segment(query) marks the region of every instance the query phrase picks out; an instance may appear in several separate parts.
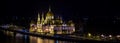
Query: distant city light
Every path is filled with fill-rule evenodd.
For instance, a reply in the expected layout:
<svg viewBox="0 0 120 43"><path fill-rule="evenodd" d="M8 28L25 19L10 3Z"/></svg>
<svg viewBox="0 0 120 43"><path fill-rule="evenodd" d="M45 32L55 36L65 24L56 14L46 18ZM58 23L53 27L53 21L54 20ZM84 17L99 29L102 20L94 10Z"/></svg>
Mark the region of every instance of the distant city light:
<svg viewBox="0 0 120 43"><path fill-rule="evenodd" d="M101 36L104 37L103 33Z"/></svg>
<svg viewBox="0 0 120 43"><path fill-rule="evenodd" d="M120 35L115 36L119 38L120 38Z"/></svg>
<svg viewBox="0 0 120 43"><path fill-rule="evenodd" d="M65 24L61 25L64 26L68 26Z"/></svg>
<svg viewBox="0 0 120 43"><path fill-rule="evenodd" d="M109 37L112 37L112 35L109 35Z"/></svg>
<svg viewBox="0 0 120 43"><path fill-rule="evenodd" d="M88 33L89 38L91 35L91 33Z"/></svg>

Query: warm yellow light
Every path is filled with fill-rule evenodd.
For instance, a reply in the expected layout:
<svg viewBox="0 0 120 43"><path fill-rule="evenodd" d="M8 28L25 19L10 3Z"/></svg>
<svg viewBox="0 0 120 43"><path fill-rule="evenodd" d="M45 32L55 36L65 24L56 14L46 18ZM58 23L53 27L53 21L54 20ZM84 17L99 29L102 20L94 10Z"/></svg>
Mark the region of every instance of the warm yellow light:
<svg viewBox="0 0 120 43"><path fill-rule="evenodd" d="M58 31L57 34L62 34L62 32L60 31Z"/></svg>
<svg viewBox="0 0 120 43"><path fill-rule="evenodd" d="M55 26L51 26L52 30L54 27Z"/></svg>
<svg viewBox="0 0 120 43"><path fill-rule="evenodd" d="M74 26L74 24L71 24L71 26Z"/></svg>
<svg viewBox="0 0 120 43"><path fill-rule="evenodd" d="M75 28L74 27L73 32L75 32Z"/></svg>
<svg viewBox="0 0 120 43"><path fill-rule="evenodd" d="M42 30L41 29L37 29L37 32L42 32Z"/></svg>
<svg viewBox="0 0 120 43"><path fill-rule="evenodd" d="M68 23L68 24L63 23L62 19L63 18L59 17L58 18L54 20L54 15L51 10L50 8L49 10L44 17L44 14L42 12L42 18L38 12L37 22L34 24L30 24L30 25L32 28L29 30L32 31L46 33L50 33L54 34L55 33L59 34L63 34L63 30L65 26L66 31L65 29L66 33L65 31L66 34L70 33L70 34L74 32L75 32L75 26L74 28L75 25L72 21L71 19ZM56 26L58 31L55 32L54 29ZM45 24L51 24L49 26ZM90 33L89 36L91 36ZM54 24L56 25L51 25ZM45 27L45 25L46 25L46 26ZM34 26L35 27L33 27L33 26ZM57 26L58 26L58 27L57 28Z"/></svg>
<svg viewBox="0 0 120 43"><path fill-rule="evenodd" d="M88 33L89 38L91 35L91 33Z"/></svg>
<svg viewBox="0 0 120 43"><path fill-rule="evenodd" d="M38 37L37 39L37 43L43 43L43 40L42 39Z"/></svg>

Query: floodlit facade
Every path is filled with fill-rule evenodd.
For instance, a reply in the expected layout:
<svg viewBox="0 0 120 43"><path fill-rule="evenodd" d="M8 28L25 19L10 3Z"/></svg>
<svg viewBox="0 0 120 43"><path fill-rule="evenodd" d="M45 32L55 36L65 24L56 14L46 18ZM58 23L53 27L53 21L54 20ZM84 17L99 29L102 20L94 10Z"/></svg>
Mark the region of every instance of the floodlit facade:
<svg viewBox="0 0 120 43"><path fill-rule="evenodd" d="M49 11L45 14L46 13L43 14L42 12L41 16L38 12L37 22L33 23L32 21L30 24L30 32L34 32L43 33L58 34L73 34L71 33L75 32L75 27L73 22L71 21L73 20L71 20L66 23L64 22L60 16L59 16L55 18L55 17L50 8L49 7Z"/></svg>

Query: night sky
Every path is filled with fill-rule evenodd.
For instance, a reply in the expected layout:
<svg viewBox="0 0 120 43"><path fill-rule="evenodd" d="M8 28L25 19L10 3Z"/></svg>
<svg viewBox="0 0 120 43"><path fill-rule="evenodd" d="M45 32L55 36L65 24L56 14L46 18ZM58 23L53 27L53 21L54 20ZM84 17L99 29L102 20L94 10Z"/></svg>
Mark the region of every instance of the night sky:
<svg viewBox="0 0 120 43"><path fill-rule="evenodd" d="M87 21L85 26L83 27L88 28L83 30L92 32L95 31L96 33L96 31L100 32L104 32L109 31L107 32L112 32L112 31L116 33L120 33L119 31L118 31L120 27L119 28L120 22L120 5L119 1L111 0L98 0L100 1L96 0L71 0L72 1L68 0L70 1L66 0L51 0L47 1L43 0L31 0L33 1L29 0L6 0L4 6L5 4L5 14L4 12L1 16L1 21L2 19L1 23L7 23L3 21L11 21L11 19L14 20L15 23L17 21L25 23L29 23L30 19L30 18L34 18L37 14L37 12L42 12L46 13L48 10L48 8L50 5L53 12L55 15L59 15L63 16L64 19L68 20L72 19L77 25L85 23L85 21L83 18L88 18L88 20L85 20ZM16 20L16 21L13 19L19 19L21 18L25 20Z"/></svg>

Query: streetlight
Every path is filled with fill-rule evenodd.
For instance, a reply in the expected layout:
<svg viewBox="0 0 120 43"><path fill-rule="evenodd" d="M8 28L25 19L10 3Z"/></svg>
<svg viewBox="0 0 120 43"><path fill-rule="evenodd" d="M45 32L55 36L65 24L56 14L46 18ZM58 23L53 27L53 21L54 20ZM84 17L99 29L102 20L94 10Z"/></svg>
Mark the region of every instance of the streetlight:
<svg viewBox="0 0 120 43"><path fill-rule="evenodd" d="M88 33L88 36L91 37L91 33Z"/></svg>
<svg viewBox="0 0 120 43"><path fill-rule="evenodd" d="M112 37L112 35L109 35L109 37Z"/></svg>
<svg viewBox="0 0 120 43"><path fill-rule="evenodd" d="M102 33L101 37L105 37L104 36Z"/></svg>

